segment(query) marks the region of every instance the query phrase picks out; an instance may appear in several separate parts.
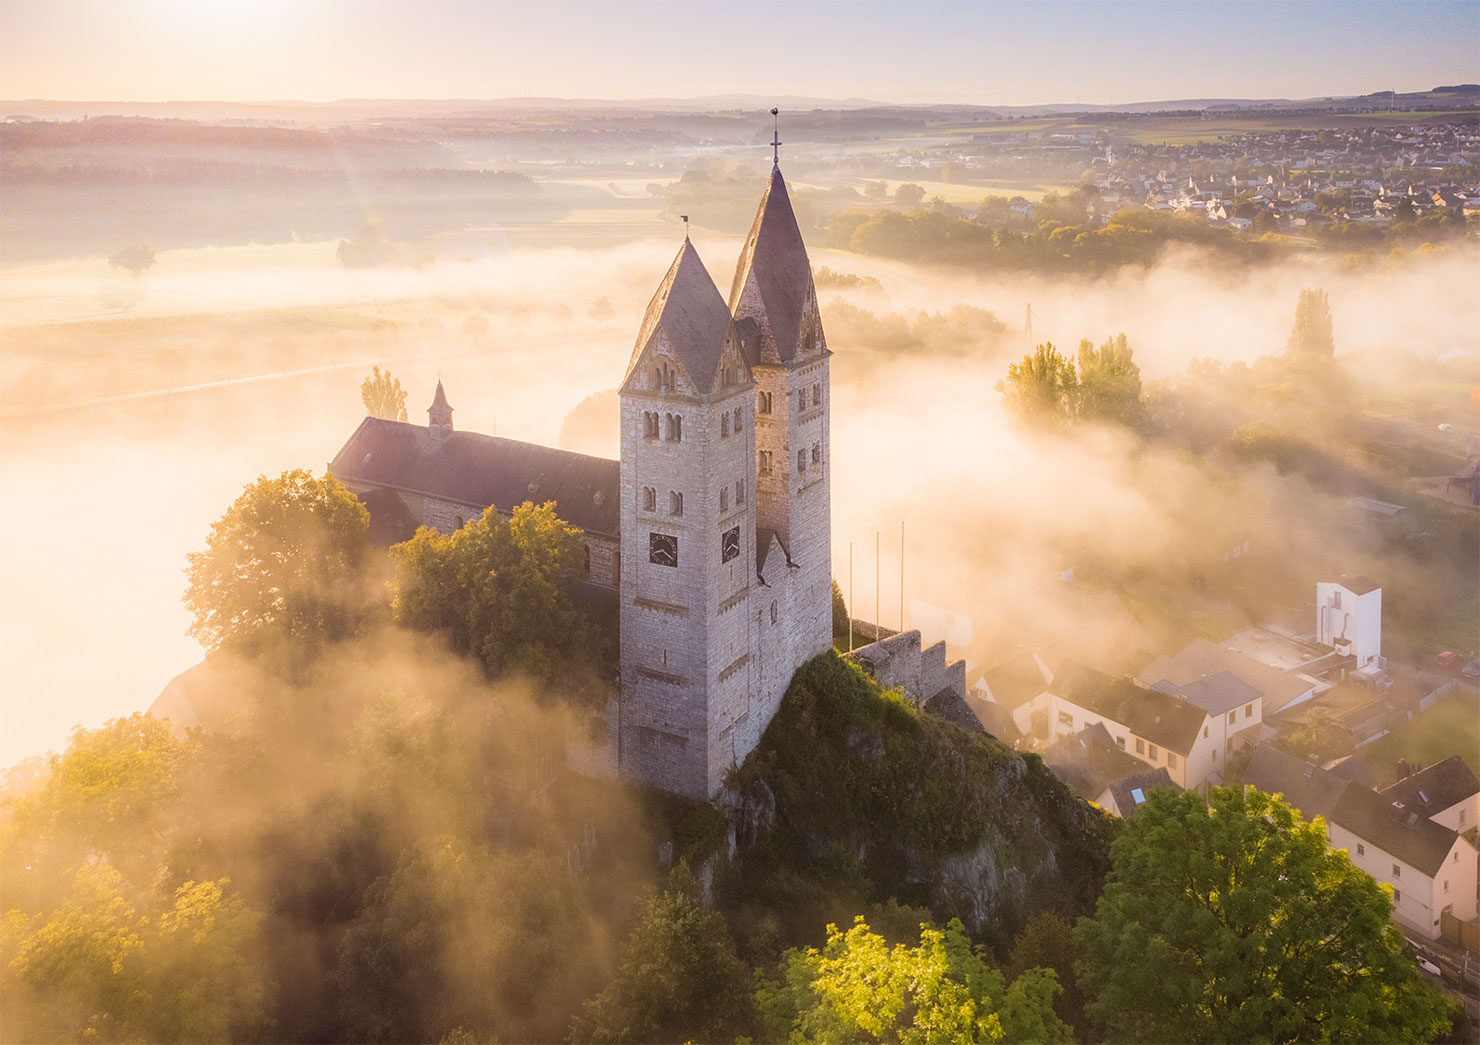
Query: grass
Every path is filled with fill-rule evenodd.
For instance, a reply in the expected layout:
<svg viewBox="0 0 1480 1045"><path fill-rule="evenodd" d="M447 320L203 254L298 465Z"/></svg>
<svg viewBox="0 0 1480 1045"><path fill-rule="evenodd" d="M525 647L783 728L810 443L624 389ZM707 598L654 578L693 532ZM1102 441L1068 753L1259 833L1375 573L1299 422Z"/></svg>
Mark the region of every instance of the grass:
<svg viewBox="0 0 1480 1045"><path fill-rule="evenodd" d="M1457 690L1433 707L1391 733L1359 749L1357 758L1374 771L1383 787L1396 780L1396 761L1401 759L1427 766L1457 754L1461 756L1474 773L1480 776L1480 695Z"/></svg>

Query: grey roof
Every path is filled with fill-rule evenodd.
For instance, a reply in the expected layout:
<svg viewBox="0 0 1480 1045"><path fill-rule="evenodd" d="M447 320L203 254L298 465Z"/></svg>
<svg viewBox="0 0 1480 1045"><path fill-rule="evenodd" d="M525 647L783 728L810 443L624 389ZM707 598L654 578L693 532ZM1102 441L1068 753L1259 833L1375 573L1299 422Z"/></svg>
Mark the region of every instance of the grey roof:
<svg viewBox="0 0 1480 1045"><path fill-rule="evenodd" d="M1375 590L1380 589L1381 585L1364 575L1359 575L1348 579L1342 579L1335 582L1357 595L1363 595Z"/></svg>
<svg viewBox="0 0 1480 1045"><path fill-rule="evenodd" d="M628 379L646 349L660 334L667 339L675 356L700 392L707 393L714 389L725 344L732 335L732 318L729 310L691 242L686 239L647 307L628 367Z"/></svg>
<svg viewBox="0 0 1480 1045"><path fill-rule="evenodd" d="M1113 782L1107 785L1121 817L1127 819L1133 818L1144 799L1145 793L1157 788L1172 788L1176 787L1165 767L1159 767L1154 770L1141 771ZM1133 792L1139 791L1143 797L1138 801Z"/></svg>
<svg viewBox="0 0 1480 1045"><path fill-rule="evenodd" d="M1255 748L1244 774L1244 782L1268 794L1280 794L1288 805L1297 810L1308 822L1318 816L1330 819L1341 797L1349 787L1360 787L1344 777L1327 771L1269 744L1262 744Z"/></svg>
<svg viewBox="0 0 1480 1045"><path fill-rule="evenodd" d="M1012 718L1010 712L1000 705L980 698L968 693L966 698L968 705L977 717L988 734L1008 745L1015 745L1022 735Z"/></svg>
<svg viewBox="0 0 1480 1045"><path fill-rule="evenodd" d="M1443 864L1458 837L1457 833L1408 808L1398 809L1387 796L1353 785L1345 790L1331 819L1356 835L1432 878Z"/></svg>
<svg viewBox="0 0 1480 1045"><path fill-rule="evenodd" d="M1058 670L1050 687L1052 692L1127 727L1133 734L1184 756L1191 749L1207 717L1206 712L1176 695L1142 688L1127 679L1116 679L1067 659Z"/></svg>
<svg viewBox="0 0 1480 1045"><path fill-rule="evenodd" d="M1312 689L1312 683L1293 674L1261 663L1237 651L1225 648L1202 638L1197 638L1174 656L1159 656L1137 675L1140 680L1166 680L1180 687L1206 675L1227 671L1260 692L1263 698L1263 714L1266 718Z"/></svg>
<svg viewBox="0 0 1480 1045"><path fill-rule="evenodd" d="M1454 755L1384 789L1380 793L1389 801L1402 801L1407 809L1414 810L1427 817L1444 810L1480 792L1480 782L1460 755Z"/></svg>
<svg viewBox="0 0 1480 1045"><path fill-rule="evenodd" d="M1145 763L1119 748L1103 724L1097 722L1070 736L1064 737L1049 745L1042 753L1043 760L1083 798L1096 799L1111 782L1144 769Z"/></svg>
<svg viewBox="0 0 1480 1045"><path fill-rule="evenodd" d="M449 414L453 411L447 400L441 379L439 377L436 387L432 404L428 409L429 414L439 410L444 411Z"/></svg>
<svg viewBox="0 0 1480 1045"><path fill-rule="evenodd" d="M810 263L779 167L774 167L737 265L729 299L729 307L738 320L750 314L739 312L742 293L753 274L764 309L763 329L768 325L774 344L775 361L789 363L797 356L806 321L819 322L815 314L815 294ZM754 356L747 344L747 361L752 365L762 361L760 346L756 346ZM814 301L814 307L809 310L808 301Z"/></svg>
<svg viewBox="0 0 1480 1045"><path fill-rule="evenodd" d="M1263 696L1261 692L1229 671L1225 670L1209 675L1204 675L1180 686L1166 679L1160 680L1150 688L1176 695L1213 715L1221 715L1258 700Z"/></svg>
<svg viewBox="0 0 1480 1045"><path fill-rule="evenodd" d="M554 501L560 518L585 530L616 537L620 531L620 462L473 432L457 432L437 441L423 426L366 417L330 464L330 471L339 479L427 495L481 510L491 505L506 513L522 503Z"/></svg>
<svg viewBox="0 0 1480 1045"><path fill-rule="evenodd" d="M1047 690L1049 685L1032 651L1025 651L983 673L993 701L1005 708L1013 710Z"/></svg>

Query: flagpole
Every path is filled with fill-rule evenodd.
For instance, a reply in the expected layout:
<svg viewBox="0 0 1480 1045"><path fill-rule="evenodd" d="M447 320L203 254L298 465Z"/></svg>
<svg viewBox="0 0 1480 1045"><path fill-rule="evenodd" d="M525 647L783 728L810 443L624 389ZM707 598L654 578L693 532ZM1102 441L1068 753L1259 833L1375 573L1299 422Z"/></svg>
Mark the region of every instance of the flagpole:
<svg viewBox="0 0 1480 1045"><path fill-rule="evenodd" d="M900 633L904 632L905 610L905 578L904 555L904 541L905 533L903 520L901 520L900 579Z"/></svg>
<svg viewBox="0 0 1480 1045"><path fill-rule="evenodd" d="M849 541L849 582L847 615L848 619L848 650L850 654L853 650L853 623L852 612L854 604L853 571L853 543Z"/></svg>
<svg viewBox="0 0 1480 1045"><path fill-rule="evenodd" d="M880 639L881 623L880 598L880 558L879 554L880 542L880 532L876 530L876 609L874 627L875 625L875 640Z"/></svg>

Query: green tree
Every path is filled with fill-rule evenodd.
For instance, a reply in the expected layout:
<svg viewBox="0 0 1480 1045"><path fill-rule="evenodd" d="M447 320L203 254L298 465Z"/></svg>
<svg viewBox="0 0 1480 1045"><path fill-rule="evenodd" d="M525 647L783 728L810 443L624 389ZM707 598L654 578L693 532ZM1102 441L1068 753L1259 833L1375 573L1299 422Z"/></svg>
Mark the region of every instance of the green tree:
<svg viewBox="0 0 1480 1045"><path fill-rule="evenodd" d="M372 366L372 374L365 379L361 387L361 393L367 416L380 419L407 422L408 416L405 406L406 394L399 381L387 371L382 372L378 366Z"/></svg>
<svg viewBox="0 0 1480 1045"><path fill-rule="evenodd" d="M1080 955L1072 923L1067 919L1050 911L1040 911L1029 919L1014 941L1004 974L1009 981L1015 980L1033 968L1049 969L1055 974L1061 990L1054 1003L1054 1011L1072 1029L1077 1040L1088 1041L1093 1039L1084 1010L1084 999L1079 989L1074 965Z"/></svg>
<svg viewBox="0 0 1480 1045"><path fill-rule="evenodd" d="M356 629L363 610L363 567L369 549L367 508L331 474L315 479L307 470L293 470L273 479L262 477L248 486L211 530L205 550L188 555L188 584L184 601L193 618L189 631L209 651L232 649L253 654L286 642L310 649L322 643L347 637Z"/></svg>
<svg viewBox="0 0 1480 1045"><path fill-rule="evenodd" d="M905 183L896 187L894 194L894 202L906 206L917 206L925 199L925 191L922 186L914 183Z"/></svg>
<svg viewBox="0 0 1480 1045"><path fill-rule="evenodd" d="M574 879L562 860L536 850L500 850L446 836L429 839L404 853L396 869L370 887L361 910L342 938L333 979L348 1040L380 1042L433 1041L459 1027L483 1040L548 1041L562 1031L551 1015L569 1012L568 999L590 989L585 921Z"/></svg>
<svg viewBox="0 0 1480 1045"><path fill-rule="evenodd" d="M1330 308L1326 291L1318 289L1302 289L1297 303L1293 327L1286 347L1286 354L1293 360L1308 362L1330 359L1334 354L1334 341Z"/></svg>
<svg viewBox="0 0 1480 1045"><path fill-rule="evenodd" d="M953 919L944 931L922 924L918 947L890 946L858 916L847 934L830 924L824 949L789 950L783 958L784 983L762 986L756 996L771 1040L921 1043L934 1042L1071 1042L1071 1031L1054 1013L1053 1000L1059 989L1052 971L1028 969L1010 983L966 937L960 921Z"/></svg>
<svg viewBox="0 0 1480 1045"><path fill-rule="evenodd" d="M1019 421L1032 427L1062 427L1071 423L1077 398L1078 382L1073 361L1063 357L1050 341L1037 346L1032 354L1024 356L1021 362L1010 364L1005 380L997 382L996 388L1009 412Z"/></svg>
<svg viewBox="0 0 1480 1045"><path fill-rule="evenodd" d="M526 501L506 520L494 507L448 536L424 527L410 540L391 548L395 571L392 608L396 622L412 629L446 634L457 651L478 657L491 674L520 673L542 682L586 682L585 672L601 658L596 631L571 598L576 584L585 576L586 549L579 529L564 522L555 513L553 501L538 506Z"/></svg>
<svg viewBox="0 0 1480 1045"><path fill-rule="evenodd" d="M136 244L124 248L108 258L110 265L125 269L135 276L139 276L153 266L156 260L156 255L154 250L146 245Z"/></svg>
<svg viewBox="0 0 1480 1045"><path fill-rule="evenodd" d="M1084 955L1077 969L1092 1017L1102 1024L1111 1040L1133 1042L1265 1042L1429 1041L1448 1025L1443 998L1422 983L1404 954L1402 933L1392 924L1390 891L1351 865L1345 852L1329 850L1322 820L1304 824L1285 803L1253 789L1213 788L1208 805L1196 794L1154 789L1111 849L1113 867L1094 917L1080 920L1076 934Z"/></svg>
<svg viewBox="0 0 1480 1045"><path fill-rule="evenodd" d="M1141 374L1123 332L1116 337L1105 341L1097 350L1087 338L1081 341L1078 354L1078 374L1079 382L1078 415L1085 418L1129 426L1140 425L1144 415Z"/></svg>
<svg viewBox="0 0 1480 1045"><path fill-rule="evenodd" d="M731 1040L748 1029L753 1019L749 969L740 960L723 916L702 906L683 863L678 865L666 891L645 901L638 925L627 942L619 972L613 981L589 1002L571 1026L572 1041L609 1043Z"/></svg>
<svg viewBox="0 0 1480 1045"><path fill-rule="evenodd" d="M849 612L844 595L836 579L832 580L832 632L834 638L845 637L849 634Z"/></svg>

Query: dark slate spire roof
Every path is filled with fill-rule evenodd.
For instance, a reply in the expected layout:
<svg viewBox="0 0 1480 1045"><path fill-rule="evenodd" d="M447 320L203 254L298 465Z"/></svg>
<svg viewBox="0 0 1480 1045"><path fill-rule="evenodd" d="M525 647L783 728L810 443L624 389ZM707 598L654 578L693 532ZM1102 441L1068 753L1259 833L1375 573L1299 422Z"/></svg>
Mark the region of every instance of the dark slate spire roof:
<svg viewBox="0 0 1480 1045"><path fill-rule="evenodd" d="M774 167L738 263L729 299L730 308L738 320L751 313L740 309L742 295L753 274L764 308L763 325L767 325L774 340L774 350L780 362L789 362L796 357L810 298L815 299L810 263L779 167ZM748 360L752 365L760 360L752 355Z"/></svg>
<svg viewBox="0 0 1480 1045"><path fill-rule="evenodd" d="M441 409L442 410L451 411L451 408L446 398L444 388L442 382L439 377L434 395L434 399L429 411Z"/></svg>
<svg viewBox="0 0 1480 1045"><path fill-rule="evenodd" d="M691 242L686 238L675 259L647 308L628 367L628 378L644 352L660 333L668 340L672 351L701 393L710 392L716 384L723 349L730 335L732 320L729 310Z"/></svg>

